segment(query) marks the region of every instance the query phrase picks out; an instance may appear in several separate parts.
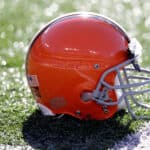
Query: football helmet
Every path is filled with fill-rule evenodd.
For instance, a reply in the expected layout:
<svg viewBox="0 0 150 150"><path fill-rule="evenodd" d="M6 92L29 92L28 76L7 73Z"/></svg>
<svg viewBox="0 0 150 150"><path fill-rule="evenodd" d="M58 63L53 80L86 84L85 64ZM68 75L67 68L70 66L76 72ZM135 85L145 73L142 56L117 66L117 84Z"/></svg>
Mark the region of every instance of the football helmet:
<svg viewBox="0 0 150 150"><path fill-rule="evenodd" d="M145 69L141 68L137 61L137 60L142 48L138 41L129 37L122 27L120 27L117 23L106 17L93 13L86 12L88 13L74 13L59 17L46 25L33 39L29 48L26 60L26 73L29 86L36 101L43 114L48 115L68 114L80 119L93 119L102 120L107 119L114 115L122 106L126 108L133 118L145 118L149 116L143 115L145 110L149 110L148 102L150 98L146 97L142 97L148 92L150 92L150 79L149 77L150 71ZM146 104L140 101L146 101ZM143 108L142 116L140 115Z"/></svg>

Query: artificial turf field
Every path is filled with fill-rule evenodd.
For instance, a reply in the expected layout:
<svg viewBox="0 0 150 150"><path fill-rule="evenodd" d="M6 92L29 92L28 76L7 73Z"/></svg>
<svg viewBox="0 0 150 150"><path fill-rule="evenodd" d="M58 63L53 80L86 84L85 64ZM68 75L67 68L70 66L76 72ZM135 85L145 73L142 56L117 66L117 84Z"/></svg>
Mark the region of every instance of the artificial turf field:
<svg viewBox="0 0 150 150"><path fill-rule="evenodd" d="M132 121L129 115L125 112L120 112L110 119L105 121L83 121L67 116L58 119L47 117L43 117L39 111L27 86L25 75L25 58L30 41L35 33L46 23L52 19L68 12L83 11L91 11L105 15L113 19L123 26L128 31L129 35L137 38L142 43L143 51L142 59L143 59L142 65L148 67L150 64L149 60L150 54L149 48L150 34L150 4L149 0L122 0L124 1L114 0L103 1L95 0L76 0L72 1L66 0L48 0L50 1L42 0L0 0L0 144L17 145L29 145L36 149L104 149L108 149L113 147L116 141L120 140L130 133L137 131L144 121Z"/></svg>

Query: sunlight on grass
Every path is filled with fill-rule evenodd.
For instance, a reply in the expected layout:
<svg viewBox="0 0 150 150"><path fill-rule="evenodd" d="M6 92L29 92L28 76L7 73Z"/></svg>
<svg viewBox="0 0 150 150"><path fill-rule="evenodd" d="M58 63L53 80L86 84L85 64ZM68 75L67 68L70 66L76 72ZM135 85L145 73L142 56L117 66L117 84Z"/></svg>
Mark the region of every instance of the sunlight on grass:
<svg viewBox="0 0 150 150"><path fill-rule="evenodd" d="M26 117L30 115L31 113L35 111L35 104L30 94L30 92L27 87L24 75L20 72L22 71L17 68L10 68L6 69L3 69L3 72L0 72L0 83L1 87L0 94L0 137L0 143L14 144L16 143L20 144L23 143L23 139L21 139L22 135L21 128L22 130L22 124L24 120L25 122Z"/></svg>
<svg viewBox="0 0 150 150"><path fill-rule="evenodd" d="M41 132L41 134L35 136L42 136L43 131L46 135L46 131L41 129L43 126L49 129L48 133L54 135L53 129L59 133L64 134L60 127L65 125L63 124L64 120L77 127L80 126L79 130L81 133L79 139L84 140L80 144L86 143L90 139L92 144L94 136L96 142L101 142L99 138L105 134L109 133L110 137L113 137L115 133L113 131L115 127L116 131L115 140L122 138L126 131L131 132L136 131L139 126L142 122L138 121L132 122L127 129L127 125L130 119L129 114L117 115L114 120L107 121L103 123L93 122L83 123L82 121L78 121L74 119L66 119L56 122L57 127L55 129L55 122L49 121L54 125L51 129L48 125L44 125L50 120L43 121L41 116L36 116L36 105L27 86L24 70L25 59L29 44L34 34L46 23L52 19L68 12L83 11L91 11L105 15L115 20L129 32L129 36L136 37L141 43L143 47L143 66L149 66L149 59L150 53L149 49L150 33L150 19L149 15L150 9L150 0L133 0L135 1L125 0L121 1L117 0L108 1L102 0L103 1L95 0L77 0L73 1L63 0L49 0L51 1L43 0L12 0L14 1L6 0L1 0L0 3L0 144L10 144L14 145L19 144L25 144L22 131L23 129L23 123L29 119L27 118L33 118L27 122L27 127L30 126L30 122L34 124L33 119L35 122L35 126L39 129L32 129L36 132ZM69 131L69 125L65 131L68 136L72 134L76 135L78 137L75 131L77 129L72 127ZM84 132L84 127L87 126L85 132L89 130L91 137ZM100 132L101 130L98 126L104 127L106 132ZM103 141L103 145L108 148L109 144ZM83 138L82 133L87 137L87 141L82 139ZM111 145L114 143L105 135L105 138L110 140ZM98 131L96 129L90 130L91 127L96 127ZM109 128L111 122L114 127ZM39 118L44 124L38 122ZM30 128L29 133L33 132ZM119 126L117 130L117 125Z"/></svg>

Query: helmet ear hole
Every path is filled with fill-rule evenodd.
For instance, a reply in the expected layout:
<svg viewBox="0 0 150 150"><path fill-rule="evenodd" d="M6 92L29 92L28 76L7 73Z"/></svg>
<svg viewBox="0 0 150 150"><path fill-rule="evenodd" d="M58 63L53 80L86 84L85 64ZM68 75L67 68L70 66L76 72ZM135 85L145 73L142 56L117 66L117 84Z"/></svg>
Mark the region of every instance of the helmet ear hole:
<svg viewBox="0 0 150 150"><path fill-rule="evenodd" d="M82 91L80 95L80 99L84 101L85 102L87 102L92 99L92 92L88 91Z"/></svg>

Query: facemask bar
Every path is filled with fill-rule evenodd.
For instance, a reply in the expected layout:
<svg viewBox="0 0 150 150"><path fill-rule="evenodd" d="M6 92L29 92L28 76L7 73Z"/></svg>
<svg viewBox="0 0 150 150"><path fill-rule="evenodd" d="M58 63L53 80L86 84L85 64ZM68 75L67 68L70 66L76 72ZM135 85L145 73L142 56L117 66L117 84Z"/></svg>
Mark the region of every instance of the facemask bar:
<svg viewBox="0 0 150 150"><path fill-rule="evenodd" d="M133 58L128 60L104 72L97 85L95 90L93 91L92 95L92 99L98 103L98 104L106 106L111 106L118 105L124 100L126 104L128 111L134 119L150 119L150 116L137 116L133 110L132 109L130 103L131 100L132 102L132 103L138 107L144 108L146 109L150 109L150 106L148 106L139 102L134 96L136 95L140 95L145 93L150 92L150 88L146 89L142 89L143 86L150 86L150 70L142 69L138 67L138 70L134 63L136 58L135 57ZM115 85L111 85L105 81L105 79L111 72L116 72L118 77L119 83L120 84ZM110 91L108 90L118 90L116 89L120 89L122 90L122 94L118 100L114 102L109 96L108 92ZM128 75L128 71L135 73L139 72L147 76ZM139 81L135 83L130 83L129 79L130 80L135 80L134 79ZM133 64L134 68L126 68L126 67L131 64ZM140 86L140 90L131 90L134 88L139 88ZM149 74L149 77L145 77L148 76ZM99 90L102 89L101 91ZM130 100L129 98L130 96Z"/></svg>

